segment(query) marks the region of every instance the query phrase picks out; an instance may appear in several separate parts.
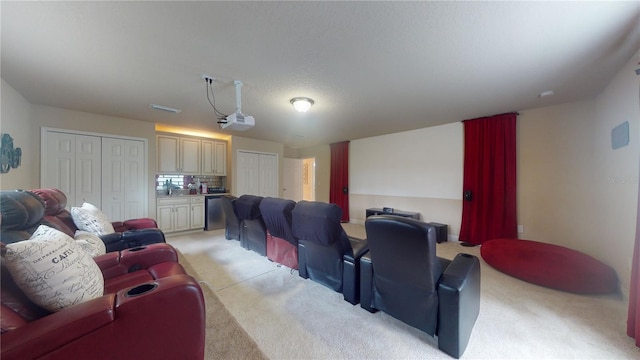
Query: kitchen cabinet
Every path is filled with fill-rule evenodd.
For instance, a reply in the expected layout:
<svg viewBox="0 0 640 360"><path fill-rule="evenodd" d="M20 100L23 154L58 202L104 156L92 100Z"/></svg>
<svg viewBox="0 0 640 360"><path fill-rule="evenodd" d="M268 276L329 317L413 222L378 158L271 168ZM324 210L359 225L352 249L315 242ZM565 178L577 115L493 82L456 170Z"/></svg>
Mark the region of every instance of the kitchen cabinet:
<svg viewBox="0 0 640 360"><path fill-rule="evenodd" d="M161 197L157 199L157 221L159 229L166 233L200 229L204 229L205 211L205 205L204 196L193 196Z"/></svg>
<svg viewBox="0 0 640 360"><path fill-rule="evenodd" d="M159 229L166 233L181 231L190 230L191 213L190 208L190 199L187 197L176 197L157 198L157 215L156 216Z"/></svg>
<svg viewBox="0 0 640 360"><path fill-rule="evenodd" d="M227 176L227 170L226 172L227 165L226 161L227 155L227 143L223 141L204 139L201 141L202 147L202 175Z"/></svg>
<svg viewBox="0 0 640 360"><path fill-rule="evenodd" d="M201 151L201 140L196 138L185 137L166 135L157 135L157 173L173 174L200 175Z"/></svg>
<svg viewBox="0 0 640 360"><path fill-rule="evenodd" d="M190 218L190 229L198 229L203 230L205 223L205 196L190 196L190 211L191 209Z"/></svg>

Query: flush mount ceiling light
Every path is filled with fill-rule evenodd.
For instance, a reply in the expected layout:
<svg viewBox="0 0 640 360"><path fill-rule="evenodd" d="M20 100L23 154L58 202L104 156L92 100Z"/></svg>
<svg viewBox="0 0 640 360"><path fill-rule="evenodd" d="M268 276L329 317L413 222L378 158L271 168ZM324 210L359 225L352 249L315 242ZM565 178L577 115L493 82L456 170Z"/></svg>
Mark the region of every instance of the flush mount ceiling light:
<svg viewBox="0 0 640 360"><path fill-rule="evenodd" d="M152 108L158 110L174 113L176 114L181 113L181 110L164 106L154 104L150 104L150 108Z"/></svg>
<svg viewBox="0 0 640 360"><path fill-rule="evenodd" d="M547 90L549 91L545 91L539 94L538 97L541 98L552 96L556 93L552 90Z"/></svg>
<svg viewBox="0 0 640 360"><path fill-rule="evenodd" d="M307 112L314 103L315 102L311 99L306 97L295 97L290 100L290 102L298 112Z"/></svg>

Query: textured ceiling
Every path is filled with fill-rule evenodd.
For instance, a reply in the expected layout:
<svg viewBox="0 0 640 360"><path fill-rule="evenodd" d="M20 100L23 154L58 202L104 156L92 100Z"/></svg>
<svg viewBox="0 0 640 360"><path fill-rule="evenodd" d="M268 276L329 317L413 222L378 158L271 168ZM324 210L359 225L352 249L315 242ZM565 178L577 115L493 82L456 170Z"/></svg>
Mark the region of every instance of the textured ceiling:
<svg viewBox="0 0 640 360"><path fill-rule="evenodd" d="M640 47L640 2L183 2L1 2L1 77L32 103L280 142L294 148L379 135L513 111L590 98L599 93L618 70ZM242 111L256 118L256 128L243 132L219 131L213 111L206 98L204 74L215 77L214 88L217 108L226 113L235 111L234 80L242 80ZM299 95L316 100L309 113L296 113L288 101ZM151 103L182 109L177 115L149 109ZM538 94L549 89L556 92L552 97L538 98Z"/></svg>

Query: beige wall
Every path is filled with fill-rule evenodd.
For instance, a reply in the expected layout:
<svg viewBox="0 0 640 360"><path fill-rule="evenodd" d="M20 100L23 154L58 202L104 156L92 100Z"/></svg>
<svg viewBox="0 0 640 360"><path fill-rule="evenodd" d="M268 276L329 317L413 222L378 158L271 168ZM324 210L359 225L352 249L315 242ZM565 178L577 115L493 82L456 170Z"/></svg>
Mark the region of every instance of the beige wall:
<svg viewBox="0 0 640 360"><path fill-rule="evenodd" d="M14 145L23 148L22 166L7 173L0 175L0 188L5 189L30 189L40 187L41 128L44 127L94 133L143 138L148 140L148 158L149 212L152 217L155 213L155 194L154 189L156 157L155 124L141 121L100 115L45 106L29 104L21 95L2 79L2 132L9 132L14 138Z"/></svg>
<svg viewBox="0 0 640 360"><path fill-rule="evenodd" d="M518 237L562 245L589 254L613 267L618 274L624 295L628 294L632 253L635 233L639 175L640 131L640 78L634 72L640 58L640 51L618 73L603 92L594 99L542 108L520 111L517 130L518 192L518 223L525 229ZM464 146L460 134L453 128L444 130L440 126L373 138L352 141L350 153L350 216L352 222L363 222L365 208L388 206L403 210L420 212L424 220L449 224L449 239L456 239L459 232L462 206L461 190L455 195L455 189L461 189L463 159L460 155ZM616 150L611 149L611 129L625 121L630 122L630 145ZM434 139L439 145L434 149L419 149L425 139ZM377 149L385 149L386 153L379 153Z"/></svg>
<svg viewBox="0 0 640 360"><path fill-rule="evenodd" d="M9 133L13 139L14 147L19 147L22 151L22 159L21 164L18 168L12 169L7 173L0 175L0 189L4 190L17 189L29 189L39 187L40 167L39 161L34 161L34 159L39 159L40 153L38 141L39 137L39 128L35 126L31 118L31 104L20 94L1 78L1 96L0 129L1 133Z"/></svg>
<svg viewBox="0 0 640 360"><path fill-rule="evenodd" d="M602 93L592 100L521 112L518 121L518 222L525 227L521 237L566 246L586 253L613 267L617 272L624 294L628 294L632 253L635 234L638 191L639 159L640 97L639 93L640 79L634 72L640 58L640 51L621 69ZM614 151L611 146L611 129L627 120L630 126L630 144Z"/></svg>

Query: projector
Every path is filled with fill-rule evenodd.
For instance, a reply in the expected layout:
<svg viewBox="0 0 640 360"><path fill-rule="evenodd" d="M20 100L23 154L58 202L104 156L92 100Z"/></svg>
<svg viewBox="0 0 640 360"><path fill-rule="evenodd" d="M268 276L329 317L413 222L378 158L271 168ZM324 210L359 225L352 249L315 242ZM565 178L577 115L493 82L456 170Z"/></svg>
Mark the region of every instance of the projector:
<svg viewBox="0 0 640 360"><path fill-rule="evenodd" d="M255 125L255 119L251 116L243 114L240 112L236 112L226 117L224 121L220 121L220 128L229 130L244 131L253 128Z"/></svg>

